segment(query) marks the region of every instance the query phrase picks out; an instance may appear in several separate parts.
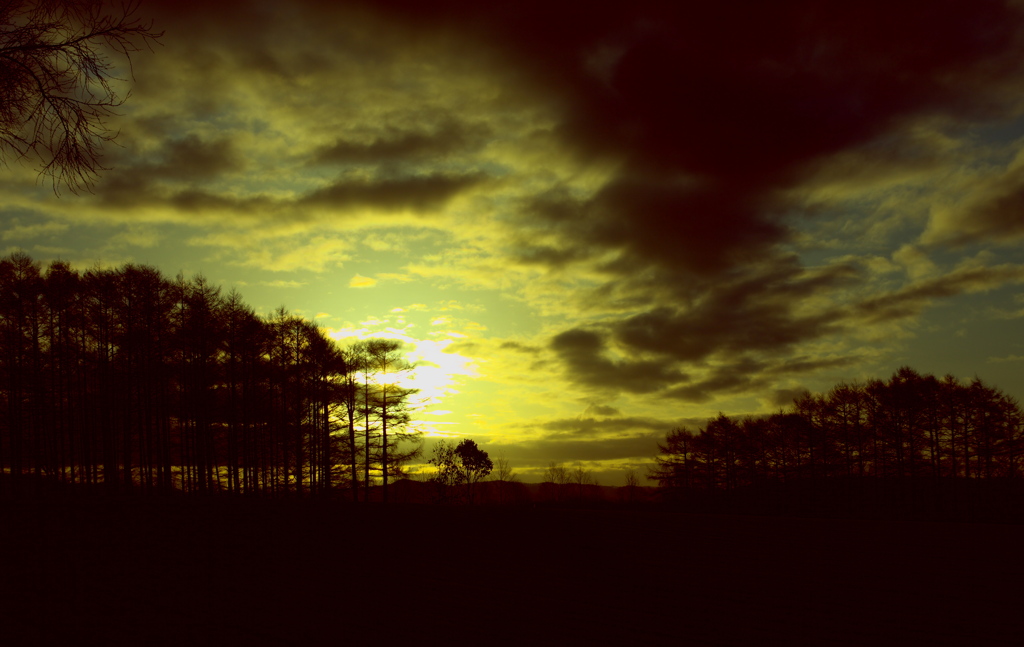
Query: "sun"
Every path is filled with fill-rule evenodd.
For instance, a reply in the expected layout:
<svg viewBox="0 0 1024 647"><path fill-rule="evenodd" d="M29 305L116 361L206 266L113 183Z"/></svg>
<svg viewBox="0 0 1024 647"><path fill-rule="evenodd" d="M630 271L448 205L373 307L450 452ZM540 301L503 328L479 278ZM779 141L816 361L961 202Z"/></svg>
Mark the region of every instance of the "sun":
<svg viewBox="0 0 1024 647"><path fill-rule="evenodd" d="M385 376L378 376L376 380L417 391L410 399L417 412L417 419L412 422L427 435L450 435L437 427L448 424L441 419L452 412L442 407L442 403L451 396L459 393L459 387L463 380L480 377L478 361L450 349L455 339L419 339L401 330L390 328L383 331L372 331L364 328L358 329L327 330L327 335L343 346L355 341L377 338L394 339L403 342L410 369ZM422 416L428 416L431 420L421 420Z"/></svg>

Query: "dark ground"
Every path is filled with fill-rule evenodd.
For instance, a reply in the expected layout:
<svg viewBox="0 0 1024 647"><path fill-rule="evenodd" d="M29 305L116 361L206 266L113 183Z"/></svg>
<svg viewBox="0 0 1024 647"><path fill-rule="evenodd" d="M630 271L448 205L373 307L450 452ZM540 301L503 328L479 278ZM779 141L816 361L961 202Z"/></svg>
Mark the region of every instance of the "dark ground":
<svg viewBox="0 0 1024 647"><path fill-rule="evenodd" d="M537 507L478 508L405 505L352 507L335 503L201 499L75 498L0 501L0 645L276 645L376 643L380 644L755 645L1024 645L1024 526L1014 525L703 515L619 509L578 510Z"/></svg>

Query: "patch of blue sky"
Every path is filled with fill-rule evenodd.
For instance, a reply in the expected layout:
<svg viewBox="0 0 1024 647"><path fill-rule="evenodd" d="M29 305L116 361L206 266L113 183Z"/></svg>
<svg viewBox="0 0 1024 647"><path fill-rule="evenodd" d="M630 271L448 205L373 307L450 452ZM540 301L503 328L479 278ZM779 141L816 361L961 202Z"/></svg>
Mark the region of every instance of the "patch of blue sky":
<svg viewBox="0 0 1024 647"><path fill-rule="evenodd" d="M977 145L999 147L1011 142L1016 142L1024 137L1024 117L1015 117L1017 118L996 119L971 123L964 125L963 130L971 142Z"/></svg>

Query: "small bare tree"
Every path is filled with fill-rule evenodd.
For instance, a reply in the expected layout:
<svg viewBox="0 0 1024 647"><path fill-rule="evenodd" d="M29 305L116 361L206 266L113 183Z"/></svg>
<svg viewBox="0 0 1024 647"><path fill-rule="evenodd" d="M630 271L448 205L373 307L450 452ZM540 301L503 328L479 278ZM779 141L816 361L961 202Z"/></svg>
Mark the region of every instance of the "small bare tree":
<svg viewBox="0 0 1024 647"><path fill-rule="evenodd" d="M494 481L503 482L518 482L519 478L517 474L511 466L511 464L502 450L494 462L494 469L490 476Z"/></svg>
<svg viewBox="0 0 1024 647"><path fill-rule="evenodd" d="M568 481L576 486L578 500L582 501L584 498L584 493L586 486L598 484L593 476L591 470L585 468L581 461L576 461L572 469L568 474Z"/></svg>
<svg viewBox="0 0 1024 647"><path fill-rule="evenodd" d="M519 482L519 477L513 469L509 461L502 451L494 462L494 468L491 473L491 477L497 486L499 503L504 503L510 499L511 492L510 491L514 484Z"/></svg>
<svg viewBox="0 0 1024 647"><path fill-rule="evenodd" d="M119 73L131 74L131 55L152 44L163 35L136 15L138 3L125 3L111 13L106 3L95 0L14 0L0 3L0 161L30 159L38 162L40 175L51 179L55 194L64 186L73 192L90 189L99 171L105 170L99 161L102 145L115 139L117 132L110 129L106 122L128 96L116 88Z"/></svg>
<svg viewBox="0 0 1024 647"><path fill-rule="evenodd" d="M558 485L563 485L569 482L569 474L566 468L560 463L551 461L543 474L544 482L549 482Z"/></svg>
<svg viewBox="0 0 1024 647"><path fill-rule="evenodd" d="M551 485L546 488L551 492L547 495L557 501L561 501L563 496L563 491L565 487L570 481L569 473L565 466L559 462L551 461L545 470L543 476L543 483Z"/></svg>
<svg viewBox="0 0 1024 647"><path fill-rule="evenodd" d="M640 485L639 477L637 471L633 468L628 468L625 472L625 497L628 503L634 503L637 497L637 492Z"/></svg>

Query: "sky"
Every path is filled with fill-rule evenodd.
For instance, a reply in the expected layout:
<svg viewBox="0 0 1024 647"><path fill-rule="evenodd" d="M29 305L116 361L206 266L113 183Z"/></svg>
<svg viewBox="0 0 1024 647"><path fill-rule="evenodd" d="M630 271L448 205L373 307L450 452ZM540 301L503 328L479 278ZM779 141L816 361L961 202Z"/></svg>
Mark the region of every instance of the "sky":
<svg viewBox="0 0 1024 647"><path fill-rule="evenodd" d="M804 390L823 392L838 383L888 377L904 364L929 374L981 379L1019 400L1024 396L1024 10L1021 2L810 1L758 3L640 0L591 4L547 2L146 2L138 10L165 33L157 47L133 56L129 98L110 125L120 133L91 192L55 194L30 164L11 163L0 175L0 252L24 251L43 263L60 258L83 270L132 262L155 266L169 276L200 274L268 315L280 306L314 321L341 343L374 335L402 339L416 368L417 424L429 440L471 438L494 457L504 455L525 481L536 481L549 462L582 463L605 485L622 484L625 469L645 470L667 430L699 426L720 412L741 417L778 411Z"/></svg>

